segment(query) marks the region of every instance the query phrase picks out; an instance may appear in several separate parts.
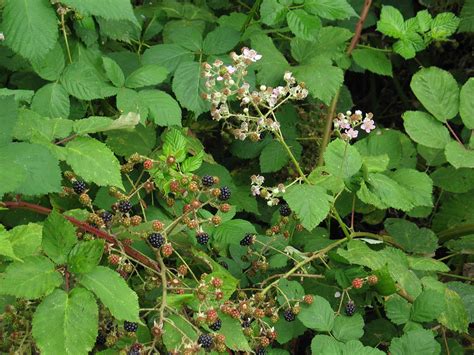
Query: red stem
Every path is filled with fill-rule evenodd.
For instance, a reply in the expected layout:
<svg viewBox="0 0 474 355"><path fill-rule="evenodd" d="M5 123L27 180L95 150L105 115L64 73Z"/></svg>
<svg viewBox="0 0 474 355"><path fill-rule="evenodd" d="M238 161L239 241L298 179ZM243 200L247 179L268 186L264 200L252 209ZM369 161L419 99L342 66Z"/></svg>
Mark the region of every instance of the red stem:
<svg viewBox="0 0 474 355"><path fill-rule="evenodd" d="M157 263L148 257L131 247L123 244L112 235L104 231L98 229L86 223L69 216L62 215L73 224L81 229L94 235L106 241L123 249L127 255L145 265L157 271L161 271ZM41 214L48 215L51 211L51 209L35 204L22 201L7 201L5 202L0 202L0 205L10 209L27 209Z"/></svg>
<svg viewBox="0 0 474 355"><path fill-rule="evenodd" d="M368 15L372 2L372 0L365 0L364 6L360 15L360 18L356 25L355 29L355 33L347 50L347 54L350 55L357 45L360 39L364 23Z"/></svg>

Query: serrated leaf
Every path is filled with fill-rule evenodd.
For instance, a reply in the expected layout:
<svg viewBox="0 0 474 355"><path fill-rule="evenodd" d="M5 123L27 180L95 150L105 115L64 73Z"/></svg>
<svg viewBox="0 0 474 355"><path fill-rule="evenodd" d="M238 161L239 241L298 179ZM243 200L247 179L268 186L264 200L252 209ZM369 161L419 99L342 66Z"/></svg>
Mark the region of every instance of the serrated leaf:
<svg viewBox="0 0 474 355"><path fill-rule="evenodd" d="M204 153L202 149L199 153L193 156L186 159L181 165L181 170L185 173L193 172L194 171L198 169L202 164Z"/></svg>
<svg viewBox="0 0 474 355"><path fill-rule="evenodd" d="M442 149L451 141L450 135L448 129L431 115L420 111L407 111L402 115L404 122L404 126L407 133L414 141L427 147L433 148Z"/></svg>
<svg viewBox="0 0 474 355"><path fill-rule="evenodd" d="M142 57L142 64L156 64L161 65L167 68L170 73L174 72L177 67L183 62L190 62L194 59L194 54L189 50L184 48L177 44L160 44L149 47L144 53Z"/></svg>
<svg viewBox="0 0 474 355"><path fill-rule="evenodd" d="M440 121L444 122L455 117L457 115L459 107L459 90L457 82L449 72L435 67L421 69L413 76L411 81L410 86L416 97L431 114Z"/></svg>
<svg viewBox="0 0 474 355"><path fill-rule="evenodd" d="M208 33L203 43L203 52L209 55L216 54L220 54L225 53L230 51L239 43L240 39L240 32L230 27L224 26L219 26L214 30Z"/></svg>
<svg viewBox="0 0 474 355"><path fill-rule="evenodd" d="M17 256L21 258L38 254L41 248L42 238L42 226L38 224L31 223L20 225L15 227L9 231L9 238L14 251Z"/></svg>
<svg viewBox="0 0 474 355"><path fill-rule="evenodd" d="M410 318L410 314L412 306L408 301L397 295L394 295L388 299L385 303L385 309L387 317L395 324L399 325L404 324L408 322Z"/></svg>
<svg viewBox="0 0 474 355"><path fill-rule="evenodd" d="M99 264L104 250L104 241L99 239L95 240L85 241L78 242L70 252L68 256L68 263L70 270L74 273L86 273L92 271L93 268Z"/></svg>
<svg viewBox="0 0 474 355"><path fill-rule="evenodd" d="M225 336L225 343L228 348L235 351L245 351L250 352L251 350L247 339L244 334L242 330L242 326L240 321L229 316L223 313L220 317L222 323L222 327L219 332Z"/></svg>
<svg viewBox="0 0 474 355"><path fill-rule="evenodd" d="M353 240L347 243L347 250L340 248L337 251L337 255L338 254L348 261L349 263L354 264L366 266L373 270L377 270L381 269L385 266L386 262L380 254L371 249L362 241Z"/></svg>
<svg viewBox="0 0 474 355"><path fill-rule="evenodd" d="M362 159L357 149L348 143L340 139L336 139L329 144L324 153L325 170L334 176L347 179L356 174L362 166Z"/></svg>
<svg viewBox="0 0 474 355"><path fill-rule="evenodd" d="M154 64L149 64L141 67L136 70L130 74L127 78L125 82L125 86L131 88L139 88L147 86L151 86L159 84L163 82L166 78L168 74L168 70L164 67Z"/></svg>
<svg viewBox="0 0 474 355"><path fill-rule="evenodd" d="M103 0L99 1L93 0L62 0L62 3L75 9L83 15L92 15L101 17L105 19L116 20L126 20L136 24L139 24L133 12L132 6L129 0Z"/></svg>
<svg viewBox="0 0 474 355"><path fill-rule="evenodd" d="M148 109L150 118L159 126L181 126L181 108L174 98L164 91L154 90L144 90L139 92L139 99Z"/></svg>
<svg viewBox="0 0 474 355"><path fill-rule="evenodd" d="M338 355L342 354L341 349L342 344L333 337L326 335L317 335L312 339L311 346L312 354L314 355L321 354L325 354Z"/></svg>
<svg viewBox="0 0 474 355"><path fill-rule="evenodd" d="M434 338L433 332L429 330L425 329L420 329L418 330L413 330L406 333L400 338L394 338L392 341L389 349L391 354L396 355L410 355L414 354L421 355L431 355L440 353L441 346Z"/></svg>
<svg viewBox="0 0 474 355"><path fill-rule="evenodd" d="M83 354L87 354L94 346L98 330L98 307L92 294L88 291L82 288L74 288L69 294L62 290L58 289L43 300L34 313L32 327L32 333L37 345L43 354L63 354L68 355Z"/></svg>
<svg viewBox="0 0 474 355"><path fill-rule="evenodd" d="M462 87L460 93L460 103L459 110L461 118L465 126L470 129L474 129L474 99L473 101L474 93L474 78L470 78Z"/></svg>
<svg viewBox="0 0 474 355"><path fill-rule="evenodd" d="M446 145L445 150L446 160L456 168L474 168L474 150L469 149L465 147L456 141L452 141Z"/></svg>
<svg viewBox="0 0 474 355"><path fill-rule="evenodd" d="M469 323L467 314L466 309L462 300L459 294L452 290L446 287L444 296L446 303L446 307L443 313L438 317L438 321L443 325L449 329L456 332L462 333L467 332Z"/></svg>
<svg viewBox="0 0 474 355"><path fill-rule="evenodd" d="M32 299L36 299L46 295L53 291L56 287L60 286L62 282L62 276L55 270L55 266L48 258L41 256L31 256L23 259L23 262L14 262L8 266L3 274L0 278L0 294L12 295L21 298Z"/></svg>
<svg viewBox="0 0 474 355"><path fill-rule="evenodd" d="M31 109L43 116L53 118L57 117L64 118L68 118L70 110L70 102L68 93L60 83L49 83L38 90L33 98Z"/></svg>
<svg viewBox="0 0 474 355"><path fill-rule="evenodd" d="M425 228L419 228L416 224L406 220L391 218L387 218L384 223L384 227L393 239L406 251L414 253L427 253L425 254L433 253L438 247L436 235L429 229Z"/></svg>
<svg viewBox="0 0 474 355"><path fill-rule="evenodd" d="M243 220L239 219L235 219L223 223L216 228L213 233L212 240L214 246L215 244L217 248L221 250L227 248L228 245L234 244L238 245L247 233L256 234L255 228L250 222Z"/></svg>
<svg viewBox="0 0 474 355"><path fill-rule="evenodd" d="M104 81L101 77L98 76L96 69L87 63L79 62L75 62L68 65L62 75L61 80L62 85L70 95L82 100L91 100L109 97L117 94L118 89Z"/></svg>
<svg viewBox="0 0 474 355"><path fill-rule="evenodd" d="M370 49L356 49L352 51L352 56L356 64L363 68L376 74L388 76L393 77L392 68L392 64L390 59L381 51L374 49Z"/></svg>
<svg viewBox="0 0 474 355"><path fill-rule="evenodd" d="M285 199L291 208L301 220L301 224L308 230L311 231L325 219L329 212L330 206L331 196L327 195L326 191L319 186L303 184L305 185L295 185L288 189L284 196Z"/></svg>
<svg viewBox="0 0 474 355"><path fill-rule="evenodd" d="M277 171L283 168L289 162L289 157L285 149L282 144L275 140L272 140L270 143L266 144L261 153L259 158L260 166L261 171L264 173Z"/></svg>
<svg viewBox="0 0 474 355"><path fill-rule="evenodd" d="M426 32L431 28L431 24L433 19L431 15L428 11L429 10L421 10L423 11L418 11L416 14L416 18L418 26L421 32Z"/></svg>
<svg viewBox="0 0 474 355"><path fill-rule="evenodd" d="M138 125L132 130L120 130L107 132L107 137L106 144L112 149L115 154L123 156L128 156L136 152L143 155L149 155L156 144L156 133L154 129L150 129L142 125Z"/></svg>
<svg viewBox="0 0 474 355"><path fill-rule="evenodd" d="M323 332L330 332L333 328L335 319L334 312L328 301L324 298L319 296L314 296L314 302L310 305L302 306L301 310L297 317L306 327L317 330Z"/></svg>
<svg viewBox="0 0 474 355"><path fill-rule="evenodd" d="M49 51L48 51L44 57L32 59L30 61L33 68L36 73L42 78L50 81L54 81L60 78L61 74L65 67L65 61L63 49L60 42L56 42L56 45Z"/></svg>
<svg viewBox="0 0 474 355"><path fill-rule="evenodd" d="M15 253L13 249L13 247L9 239L9 235L6 231L2 230L0 232L0 254L1 256L5 256L11 259L18 261L22 261Z"/></svg>
<svg viewBox="0 0 474 355"><path fill-rule="evenodd" d="M106 267L100 266L96 266L91 272L83 274L79 278L79 283L94 293L109 310L114 317L119 320L125 320L135 322L139 320L139 309L138 298L135 292L129 287L124 279L116 272Z"/></svg>
<svg viewBox="0 0 474 355"><path fill-rule="evenodd" d="M15 192L27 195L39 195L61 191L61 173L58 165L58 161L50 152L46 147L37 144L21 143L12 143L0 148L0 171L7 169L14 169L12 174L7 171L0 173L0 186L4 184L7 186L1 188L0 192Z"/></svg>
<svg viewBox="0 0 474 355"><path fill-rule="evenodd" d="M276 85L280 83L283 77L284 72L290 67L287 61L283 55L275 46L271 38L265 35L260 34L258 35L252 36L251 41L252 48L262 55L262 58L254 64L253 64L258 71L257 76L258 81L267 85Z"/></svg>
<svg viewBox="0 0 474 355"><path fill-rule="evenodd" d="M319 17L309 14L306 11L299 9L288 11L286 16L287 20L288 26L295 36L305 40L312 41L316 40L317 36L322 25Z"/></svg>
<svg viewBox="0 0 474 355"><path fill-rule="evenodd" d="M177 67L172 84L173 91L181 105L182 106L192 111L197 115L201 114L209 109L209 104L202 99L200 95L205 90L201 82L201 68L198 62L184 62Z"/></svg>
<svg viewBox="0 0 474 355"><path fill-rule="evenodd" d="M457 281L452 282L447 282L448 288L454 291L459 295L462 300L466 310L468 314L468 320L471 324L474 320L474 287L473 285Z"/></svg>
<svg viewBox="0 0 474 355"><path fill-rule="evenodd" d="M0 105L2 109L0 113L0 124L2 125L2 129L0 131L0 146L5 145L11 142L13 130L16 124L18 117L18 104L15 100L14 96L12 95L10 96L0 97Z"/></svg>
<svg viewBox="0 0 474 355"><path fill-rule="evenodd" d="M461 11L460 16L459 32L474 32L474 2L472 0L468 1L465 1L464 5Z"/></svg>
<svg viewBox="0 0 474 355"><path fill-rule="evenodd" d="M349 4L346 0L306 0L304 4L304 8L308 11L314 14L327 19L331 20L344 19L352 17L357 15L353 8Z"/></svg>
<svg viewBox="0 0 474 355"><path fill-rule="evenodd" d="M203 41L203 37L204 23L197 21L178 20L174 21L168 21L165 26L163 31L164 43L173 43L178 44L183 47L194 52L200 52L202 49Z"/></svg>
<svg viewBox="0 0 474 355"><path fill-rule="evenodd" d="M384 5L380 15L380 19L377 23L377 30L388 36L396 38L401 38L405 32L405 24L403 16L399 10L394 7Z"/></svg>
<svg viewBox="0 0 474 355"><path fill-rule="evenodd" d="M322 56L317 57L313 58L310 64L299 66L293 68L295 76L299 81L305 82L306 85L311 95L316 98L321 99L324 103L329 104L336 93L341 87L343 83L343 70L333 65L330 59ZM322 81L326 84L321 85Z"/></svg>
<svg viewBox="0 0 474 355"><path fill-rule="evenodd" d="M411 309L410 319L417 322L428 322L432 320L437 318L444 310L446 305L444 298L442 294L436 291L432 290L425 290L416 298Z"/></svg>
<svg viewBox="0 0 474 355"><path fill-rule="evenodd" d="M276 0L263 0L260 6L260 13L261 21L265 24L269 26L275 25L280 22L285 18L285 14L288 12L288 8Z"/></svg>
<svg viewBox="0 0 474 355"><path fill-rule="evenodd" d="M430 271L447 272L451 269L441 261L432 258L426 257L422 257L408 256L409 267L414 270L425 271Z"/></svg>
<svg viewBox="0 0 474 355"><path fill-rule="evenodd" d="M113 130L119 130L132 129L136 127L140 121L140 115L132 112L121 115L120 117L114 120L107 117L93 116L83 119L74 121L73 129L78 135L89 134L87 133L105 132Z"/></svg>
<svg viewBox="0 0 474 355"><path fill-rule="evenodd" d="M55 210L53 210L44 222L43 231L42 246L45 253L57 264L63 264L66 262L68 253L77 242L75 231L75 227L63 216Z"/></svg>
<svg viewBox="0 0 474 355"><path fill-rule="evenodd" d="M112 59L107 57L103 57L102 60L105 71L108 78L116 87L121 87L124 85L125 81L125 77L123 72L119 65Z"/></svg>
<svg viewBox="0 0 474 355"><path fill-rule="evenodd" d="M455 33L457 29L460 22L460 19L451 12L444 12L437 15L434 19L431 24L431 35L433 39L438 40L445 39Z"/></svg>
<svg viewBox="0 0 474 355"><path fill-rule="evenodd" d="M183 335L190 339L195 340L198 336L192 325L186 319L181 316L172 314L166 317L166 321L164 322L163 333L163 342L167 349L174 349L178 348L181 344L183 340Z"/></svg>
<svg viewBox="0 0 474 355"><path fill-rule="evenodd" d="M79 137L67 143L67 155L66 160L71 166L76 173L87 181L95 183L100 186L114 186L123 188L120 170L120 165L117 159L112 152L104 143L89 137Z"/></svg>
<svg viewBox="0 0 474 355"><path fill-rule="evenodd" d="M5 35L5 43L18 54L27 59L39 59L43 57L53 48L56 43L58 36L57 18L54 9L48 0L7 0L3 13L3 31Z"/></svg>
<svg viewBox="0 0 474 355"><path fill-rule="evenodd" d="M332 329L332 333L336 339L342 342L346 342L352 340L356 340L362 337L364 333L364 320L360 314L356 314L350 317L340 315L335 318L334 325Z"/></svg>
<svg viewBox="0 0 474 355"><path fill-rule="evenodd" d="M302 285L297 281L290 281L284 278L278 280L278 291L276 299L281 306L287 305L287 299L301 299L305 296L305 291Z"/></svg>

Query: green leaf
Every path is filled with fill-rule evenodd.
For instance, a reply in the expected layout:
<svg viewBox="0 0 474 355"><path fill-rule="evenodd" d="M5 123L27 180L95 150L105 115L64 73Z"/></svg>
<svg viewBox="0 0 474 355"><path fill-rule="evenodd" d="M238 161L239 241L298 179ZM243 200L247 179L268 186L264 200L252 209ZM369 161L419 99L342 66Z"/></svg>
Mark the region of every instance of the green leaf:
<svg viewBox="0 0 474 355"><path fill-rule="evenodd" d="M429 229L425 228L420 228L414 223L403 219L387 218L384 223L385 228L390 235L403 249L409 252L422 254L424 253L429 254L434 252L438 247L436 235Z"/></svg>
<svg viewBox="0 0 474 355"><path fill-rule="evenodd" d="M172 314L166 317L166 322L164 322L163 333L163 342L167 349L173 350L174 349L178 349L182 342L184 336L192 341L196 340L198 336L192 325L186 319L181 316Z"/></svg>
<svg viewBox="0 0 474 355"><path fill-rule="evenodd" d="M448 266L442 262L438 260L426 257L420 257L408 256L409 267L414 270L425 271L432 271L447 272L450 270Z"/></svg>
<svg viewBox="0 0 474 355"><path fill-rule="evenodd" d="M212 242L217 248L221 250L225 249L228 245L235 244L239 244L246 234L251 233L256 234L255 227L249 222L244 220L238 219L234 219L221 224L214 230Z"/></svg>
<svg viewBox="0 0 474 355"><path fill-rule="evenodd" d="M209 55L217 54L226 53L230 51L239 43L240 39L240 32L230 27L224 26L220 26L208 33L203 43L203 52Z"/></svg>
<svg viewBox="0 0 474 355"><path fill-rule="evenodd" d="M62 85L70 95L82 100L91 100L109 97L117 94L118 89L104 81L98 74L95 68L89 64L81 62L75 62L68 65L63 73L61 80Z"/></svg>
<svg viewBox="0 0 474 355"><path fill-rule="evenodd" d="M177 44L185 48L194 52L199 52L202 50L203 40L202 33L204 28L204 24L196 21L177 20L179 21L171 21L167 22L163 32L164 40L165 44L171 42Z"/></svg>
<svg viewBox="0 0 474 355"><path fill-rule="evenodd" d="M407 60L415 57L417 51L419 51L425 48L425 43L422 37L416 33L409 32L401 39L394 43L393 48L394 52L397 53Z"/></svg>
<svg viewBox="0 0 474 355"><path fill-rule="evenodd" d="M126 320L135 322L139 320L139 309L138 298L135 292L129 287L124 279L116 272L106 267L100 266L96 266L91 272L83 274L79 277L79 282L85 287L94 293L109 310L114 317L119 320Z"/></svg>
<svg viewBox="0 0 474 355"><path fill-rule="evenodd" d="M382 75L393 77L392 68L392 64L389 58L382 51L374 49L366 49L356 49L352 52L352 56L356 64L365 69L377 74Z"/></svg>
<svg viewBox="0 0 474 355"><path fill-rule="evenodd" d="M120 165L117 159L109 148L103 143L95 139L87 137L79 137L67 143L67 156L66 161L72 167L75 172L87 181L95 183L100 186L115 186L123 188L120 171Z"/></svg>
<svg viewBox="0 0 474 355"><path fill-rule="evenodd" d="M35 112L25 109L20 109L19 114L18 121L14 131L15 138L22 140L28 140L34 143L37 142L44 145L44 144L48 145L53 140L66 137L71 133L73 122L69 120L60 118L55 118L49 119L41 116Z"/></svg>
<svg viewBox="0 0 474 355"><path fill-rule="evenodd" d="M416 298L412 306L410 320L418 322L428 322L437 318L444 310L446 305L444 298L442 294L436 291L432 290L425 290Z"/></svg>
<svg viewBox="0 0 474 355"><path fill-rule="evenodd" d="M373 270L377 270L381 269L385 266L386 262L383 257L378 253L368 247L365 242L360 241L356 240L353 240L347 243L347 250L340 248L336 252L345 259L352 264L362 265L367 267Z"/></svg>
<svg viewBox="0 0 474 355"><path fill-rule="evenodd" d="M9 239L9 235L6 231L2 230L0 230L0 254L1 256L5 256L11 259L18 261L22 261L15 253L13 249L13 247Z"/></svg>
<svg viewBox="0 0 474 355"><path fill-rule="evenodd" d="M436 40L440 40L445 39L455 33L460 23L460 19L450 12L444 12L437 15L434 19L431 24L431 37Z"/></svg>
<svg viewBox="0 0 474 355"><path fill-rule="evenodd" d="M41 248L42 240L42 226L38 224L32 223L21 225L15 227L9 231L9 239L15 253L19 258L22 258L38 254Z"/></svg>
<svg viewBox="0 0 474 355"><path fill-rule="evenodd" d="M392 295L385 303L385 309L387 317L395 324L400 325L404 324L408 322L410 318L410 314L412 306L408 301L397 295Z"/></svg>
<svg viewBox="0 0 474 355"><path fill-rule="evenodd" d="M139 92L139 100L148 108L150 117L158 126L181 126L181 108L174 98L165 92L157 90L144 90Z"/></svg>
<svg viewBox="0 0 474 355"><path fill-rule="evenodd" d="M149 155L156 144L156 134L155 130L142 125L137 125L134 130L126 131L110 131L106 133L108 137L106 141L107 145L113 150L115 154L123 156L129 156L136 152L143 155Z"/></svg>
<svg viewBox="0 0 474 355"><path fill-rule="evenodd" d="M289 188L285 194L284 197L290 207L300 219L302 224L307 230L311 231L323 221L329 213L331 196L327 195L325 190L319 186L303 184L304 185L295 185Z"/></svg>
<svg viewBox="0 0 474 355"><path fill-rule="evenodd" d="M166 67L170 73L174 72L179 65L184 62L190 62L194 59L194 54L190 51L184 48L177 44L160 44L149 47L144 53L142 57L142 63L146 65L147 64L157 64Z"/></svg>
<svg viewBox="0 0 474 355"><path fill-rule="evenodd" d="M443 313L438 317L438 321L443 325L449 329L456 332L463 333L467 332L469 324L467 312L462 299L459 294L452 290L446 287L444 296L446 304L446 307Z"/></svg>
<svg viewBox="0 0 474 355"><path fill-rule="evenodd" d="M91 15L100 17L111 20L126 20L136 24L139 24L133 12L132 6L129 0L103 0L99 1L93 0L63 0L60 2L75 9L83 15Z"/></svg>
<svg viewBox="0 0 474 355"><path fill-rule="evenodd" d="M171 128L164 137L163 152L164 155L167 156L171 155L175 157L177 162L181 162L185 159L186 155L187 140L186 139L181 131L175 128Z"/></svg>
<svg viewBox="0 0 474 355"><path fill-rule="evenodd" d="M312 41L316 40L317 37L322 25L320 19L316 16L309 14L306 11L299 9L288 11L286 16L287 20L288 26L295 36L305 40Z"/></svg>
<svg viewBox="0 0 474 355"><path fill-rule="evenodd" d="M209 109L209 104L202 99L200 95L204 90L201 80L201 68L198 62L182 62L177 68L174 76L172 85L173 91L181 105L182 106L192 111L197 115L201 114Z"/></svg>
<svg viewBox="0 0 474 355"><path fill-rule="evenodd" d="M117 87L121 87L124 85L125 81L125 77L123 72L119 65L112 59L107 57L103 57L102 59L104 68L107 76L110 81Z"/></svg>
<svg viewBox="0 0 474 355"><path fill-rule="evenodd" d="M43 228L43 233L42 246L45 253L57 264L63 264L66 262L68 254L77 241L75 230L75 227L62 215L55 210L53 210L45 221Z"/></svg>
<svg viewBox="0 0 474 355"><path fill-rule="evenodd" d="M336 339L342 342L346 342L352 340L356 340L362 337L364 333L364 320L360 314L356 314L350 317L340 315L335 318L334 325L332 329L332 333Z"/></svg>
<svg viewBox="0 0 474 355"><path fill-rule="evenodd" d="M32 333L36 343L42 354L63 354L67 355L88 353L94 346L98 330L98 307L93 295L88 291L82 288L74 288L69 294L62 290L58 289L43 300L34 313L32 327Z"/></svg>
<svg viewBox="0 0 474 355"><path fill-rule="evenodd" d="M285 306L288 299L294 299L298 300L303 298L305 294L305 291L302 285L297 281L289 281L286 279L279 279L278 284L278 292L277 299L280 305Z"/></svg>
<svg viewBox="0 0 474 355"><path fill-rule="evenodd" d="M466 148L457 141L452 141L446 145L445 150L445 154L448 162L456 168L474 168L474 150L469 150L471 149Z"/></svg>
<svg viewBox="0 0 474 355"><path fill-rule="evenodd" d="M474 254L474 234L464 236L458 239L451 240L446 243L445 246L454 252L459 252L465 254Z"/></svg>
<svg viewBox="0 0 474 355"><path fill-rule="evenodd" d="M377 23L377 30L388 36L396 38L401 38L406 31L405 24L403 16L400 11L396 8L391 6L387 6L383 5L380 17L380 19Z"/></svg>
<svg viewBox="0 0 474 355"><path fill-rule="evenodd" d="M332 337L327 335L317 335L312 339L311 346L312 354L314 355L323 354L340 355L342 354L341 347L341 343Z"/></svg>
<svg viewBox="0 0 474 355"><path fill-rule="evenodd" d="M389 175L389 176L408 192L410 201L414 207L421 206L426 206L430 207L433 205L432 198L433 183L429 176L425 172L420 172L414 169L399 169Z"/></svg>
<svg viewBox="0 0 474 355"><path fill-rule="evenodd" d="M164 67L159 65L153 64L149 64L141 67L130 74L127 78L125 82L125 86L131 88L138 88L160 84L166 79L168 74L168 70Z"/></svg>
<svg viewBox="0 0 474 355"><path fill-rule="evenodd" d="M276 85L282 81L284 73L290 66L282 53L278 50L270 37L262 34L252 36L251 41L252 48L256 50L262 57L259 61L254 64L255 67L258 71L257 78L260 83L267 85Z"/></svg>
<svg viewBox="0 0 474 355"><path fill-rule="evenodd" d="M399 338L394 338L391 343L389 350L392 355L411 355L415 354L420 355L429 355L440 354L440 345L434 338L433 332L429 330L423 329L413 330L408 332Z"/></svg>
<svg viewBox="0 0 474 355"><path fill-rule="evenodd" d="M288 10L287 6L285 6L276 0L263 0L260 6L260 13L261 21L265 24L269 26L275 25L283 20Z"/></svg>
<svg viewBox="0 0 474 355"><path fill-rule="evenodd" d="M440 121L444 122L455 117L457 115L459 107L459 90L457 82L449 72L435 67L424 68L417 72L412 78L410 86L416 97L431 114Z"/></svg>
<svg viewBox="0 0 474 355"><path fill-rule="evenodd" d="M386 296L394 294L397 290L396 284L394 280L391 276L387 266L384 266L383 268L376 270L374 270L374 274L378 277L378 282L375 287L375 288L379 294Z"/></svg>
<svg viewBox="0 0 474 355"><path fill-rule="evenodd" d="M125 115L121 115L118 119L114 120L107 117L93 116L79 120L74 121L73 129L76 134L81 135L100 132L104 132L112 130L129 129L133 129L139 122L140 116L131 112Z"/></svg>
<svg viewBox="0 0 474 355"><path fill-rule="evenodd" d="M334 312L328 301L324 298L319 296L314 296L314 302L310 305L304 305L301 310L297 317L306 327L317 330L323 332L328 332L332 330L335 322Z"/></svg>
<svg viewBox="0 0 474 355"><path fill-rule="evenodd" d="M265 145L261 152L259 159L261 172L264 173L270 172L274 172L278 171L288 164L289 158L288 154L282 144L276 140L272 140L271 142Z"/></svg>
<svg viewBox="0 0 474 355"><path fill-rule="evenodd" d="M65 67L65 62L64 53L60 42L56 42L56 44L44 57L32 59L30 61L33 68L36 73L42 78L46 80L52 81L56 81L60 78L61 74Z"/></svg>
<svg viewBox="0 0 474 355"><path fill-rule="evenodd" d="M431 15L428 11L429 10L421 10L423 11L418 11L416 14L416 18L418 26L421 32L426 32L430 30L433 19Z"/></svg>
<svg viewBox="0 0 474 355"><path fill-rule="evenodd" d="M451 141L450 135L448 129L431 115L420 111L407 111L402 115L404 122L404 126L407 133L414 141L427 147L433 148L442 149Z"/></svg>
<svg viewBox="0 0 474 355"><path fill-rule="evenodd" d="M459 32L474 32L474 2L471 0L467 0L469 1L465 1L464 5L461 11L460 16Z"/></svg>
<svg viewBox="0 0 474 355"><path fill-rule="evenodd" d="M44 296L50 293L57 287L61 285L62 281L62 276L55 270L55 266L48 258L41 256L31 256L23 259L23 262L14 262L8 266L3 274L0 278L0 294L11 295L21 298L32 299L36 299Z"/></svg>
<svg viewBox="0 0 474 355"><path fill-rule="evenodd" d="M246 351L250 352L251 349L248 343L247 339L243 333L241 323L240 321L229 316L225 314L221 314L220 318L222 322L222 326L219 332L225 336L225 343L228 348L235 351Z"/></svg>
<svg viewBox="0 0 474 355"><path fill-rule="evenodd" d="M465 126L470 129L474 129L474 100L472 99L474 96L474 78L470 78L462 87L460 93L460 104L459 109L461 118Z"/></svg>
<svg viewBox="0 0 474 355"><path fill-rule="evenodd" d="M356 13L349 3L345 0L306 0L304 4L304 8L308 11L314 14L327 19L332 20L344 19L352 17L357 17Z"/></svg>
<svg viewBox="0 0 474 355"><path fill-rule="evenodd" d="M354 340L352 340L344 344L341 344L340 347L342 350L342 354L345 355L383 355L386 353L382 351L368 346L364 346L360 341Z"/></svg>
<svg viewBox="0 0 474 355"><path fill-rule="evenodd" d="M468 319L469 323L474 322L474 287L473 285L457 281L452 282L448 282L447 284L449 288L457 293L460 297L463 303L468 314Z"/></svg>
<svg viewBox="0 0 474 355"><path fill-rule="evenodd" d="M181 165L181 170L185 173L192 172L198 169L199 169L202 164L204 153L202 149L199 153L193 156L186 159Z"/></svg>
<svg viewBox="0 0 474 355"><path fill-rule="evenodd" d="M58 36L57 18L53 7L48 0L8 0L4 5L2 30L5 34L5 44L26 59L39 59L45 56L55 46Z"/></svg>
<svg viewBox="0 0 474 355"><path fill-rule="evenodd" d="M36 92L32 102L31 109L43 116L48 117L55 117L68 118L70 110L70 106L69 95L62 85L59 83L51 83L45 85Z"/></svg>
<svg viewBox="0 0 474 355"><path fill-rule="evenodd" d="M474 169L462 168L457 169L452 166L447 167L441 167L435 170L431 175L434 185L441 188L446 191L456 193L464 193L474 188Z"/></svg>
<svg viewBox="0 0 474 355"><path fill-rule="evenodd" d="M0 113L0 120L2 127L0 131L0 146L5 145L11 142L13 130L16 124L18 116L18 104L15 100L15 98L12 94L11 96L0 97L0 105L2 109Z"/></svg>
<svg viewBox="0 0 474 355"><path fill-rule="evenodd" d="M340 139L336 139L330 143L324 153L325 170L334 176L344 178L342 179L347 179L356 174L362 166L362 159L357 149L348 143Z"/></svg>
<svg viewBox="0 0 474 355"><path fill-rule="evenodd" d="M303 65L293 68L295 76L299 81L305 82L306 85L311 95L316 98L321 99L325 104L329 104L337 92L341 87L343 83L343 70L333 65L330 59L322 56L317 57L313 58L310 64ZM324 81L324 85L320 84Z"/></svg>
<svg viewBox="0 0 474 355"><path fill-rule="evenodd" d="M47 148L41 145L25 143L13 143L0 148L0 171L4 171L0 175L0 191L5 188L1 185L5 184L7 189L2 192L15 192L27 195L39 195L61 191L61 173L58 165L58 161L50 152ZM12 170L12 172L5 171L5 169Z"/></svg>
<svg viewBox="0 0 474 355"><path fill-rule="evenodd" d="M102 257L104 249L104 241L98 239L96 240L84 241L78 242L75 246L71 251L68 256L68 263L70 270L74 273L86 273L92 271L99 263Z"/></svg>

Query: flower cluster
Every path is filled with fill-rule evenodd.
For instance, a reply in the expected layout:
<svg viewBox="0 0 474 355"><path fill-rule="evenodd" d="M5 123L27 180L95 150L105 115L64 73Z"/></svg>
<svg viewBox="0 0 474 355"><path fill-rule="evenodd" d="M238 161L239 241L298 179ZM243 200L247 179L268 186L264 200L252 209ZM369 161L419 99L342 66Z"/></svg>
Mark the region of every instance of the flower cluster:
<svg viewBox="0 0 474 355"><path fill-rule="evenodd" d="M243 48L240 55L234 52L230 54L232 65L225 65L223 61L217 58L212 64L202 63L202 74L206 79L205 86L208 91L201 96L211 103L211 115L214 120L224 120L231 129L236 139L244 140L248 137L255 141L260 139L261 133L265 131L278 132L281 127L275 117L274 112L279 106L288 100L302 100L307 97L308 91L303 83L298 84L291 72L286 72L283 78L285 86L269 87L262 85L256 90L252 90L250 84L244 80L248 72L248 66L263 58L254 49ZM230 107L230 101L239 100L242 109L242 113L232 113Z"/></svg>
<svg viewBox="0 0 474 355"><path fill-rule="evenodd" d="M358 137L359 132L356 128L361 127L359 128L363 130L368 133L375 129L375 125L372 113L366 113L365 118L360 110L357 110L353 113L348 110L345 114L339 113L337 117L334 121L334 127L337 132L341 135L343 139L348 140L354 139Z"/></svg>
<svg viewBox="0 0 474 355"><path fill-rule="evenodd" d="M280 199L275 196L277 195L285 193L286 189L285 185L280 183L276 187L268 188L263 186L264 181L264 177L259 175L251 175L251 191L253 196L259 196L267 200L267 206L274 206L279 205Z"/></svg>

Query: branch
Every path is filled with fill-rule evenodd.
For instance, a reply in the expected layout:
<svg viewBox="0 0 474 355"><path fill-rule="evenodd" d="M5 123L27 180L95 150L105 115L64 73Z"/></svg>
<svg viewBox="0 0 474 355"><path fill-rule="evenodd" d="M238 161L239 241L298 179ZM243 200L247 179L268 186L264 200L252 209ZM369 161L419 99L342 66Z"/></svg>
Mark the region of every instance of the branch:
<svg viewBox="0 0 474 355"><path fill-rule="evenodd" d="M362 30L370 9L372 2L372 0L365 0L364 6L360 15L360 18L356 25L354 35L348 48L346 54L350 55L357 45L360 40Z"/></svg>
<svg viewBox="0 0 474 355"><path fill-rule="evenodd" d="M159 272L160 268L158 264L132 247L122 244L116 237L106 232L91 226L88 223L80 221L70 216L63 215L66 219L79 228L123 249L126 254L132 258L135 259L148 267ZM35 204L22 201L7 201L5 202L0 202L0 206L3 206L9 209L24 209L36 212L45 215L49 215L52 210L48 208Z"/></svg>

